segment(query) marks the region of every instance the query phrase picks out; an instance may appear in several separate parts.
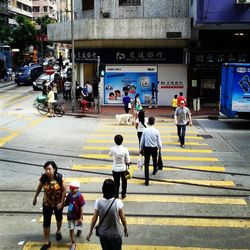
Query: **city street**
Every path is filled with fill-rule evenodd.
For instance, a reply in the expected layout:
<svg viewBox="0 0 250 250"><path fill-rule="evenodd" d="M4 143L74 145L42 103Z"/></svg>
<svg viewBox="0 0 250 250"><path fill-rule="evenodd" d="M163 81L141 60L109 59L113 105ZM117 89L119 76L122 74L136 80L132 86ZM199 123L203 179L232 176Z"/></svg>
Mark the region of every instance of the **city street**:
<svg viewBox="0 0 250 250"><path fill-rule="evenodd" d="M101 249L98 237L93 235L90 242L85 240L94 208L95 199L102 196L102 183L107 178L111 178L111 168L112 160L108 155L115 134L122 134L124 138L124 146L128 147L135 176L129 181L127 197L124 201L124 210L127 218L129 237L123 237L123 249L155 250L204 249L250 249L249 237L250 233L250 186L249 182L250 170L250 120L222 119L217 120L195 119L193 126L187 128L186 147L182 149L179 145L173 118L156 117L156 127L160 132L163 144L162 155L164 163L164 169L153 176L150 169L150 186L144 186L144 170L138 170L136 164L138 157L138 142L136 130L132 125L118 125L114 117L89 117L69 115L50 118L41 115L32 105L39 92L34 92L30 86L18 87L14 85L0 88L0 233L1 240L0 249L39 249L43 243L42 222L42 192L39 197L38 204L34 207L32 203L39 178L44 171L43 164L50 159L56 162L67 183L75 178L81 182L80 190L84 195L86 202L84 209L84 229L81 237L77 239L77 249ZM55 239L55 220L53 223L51 233L52 249L68 249L70 241L68 228L65 217L62 231L63 239L59 244Z"/></svg>

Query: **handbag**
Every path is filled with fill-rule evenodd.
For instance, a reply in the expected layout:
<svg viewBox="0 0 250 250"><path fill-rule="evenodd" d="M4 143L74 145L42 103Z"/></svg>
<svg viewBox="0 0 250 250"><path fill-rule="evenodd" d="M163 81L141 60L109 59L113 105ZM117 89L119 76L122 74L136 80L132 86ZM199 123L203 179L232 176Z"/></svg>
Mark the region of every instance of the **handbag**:
<svg viewBox="0 0 250 250"><path fill-rule="evenodd" d="M159 149L158 159L157 164L158 170L162 170L163 168L163 163L161 155L161 151Z"/></svg>
<svg viewBox="0 0 250 250"><path fill-rule="evenodd" d="M138 169L140 169L141 170L143 166L143 163L142 154L139 154L138 161L137 160L137 165Z"/></svg>
<svg viewBox="0 0 250 250"><path fill-rule="evenodd" d="M129 101L128 106L128 108L131 109L132 107L131 103Z"/></svg>
<svg viewBox="0 0 250 250"><path fill-rule="evenodd" d="M101 221L99 223L95 228L96 236L99 237L100 236L99 232L99 228L102 223L107 215L116 198L117 197L115 197L112 202L105 214Z"/></svg>

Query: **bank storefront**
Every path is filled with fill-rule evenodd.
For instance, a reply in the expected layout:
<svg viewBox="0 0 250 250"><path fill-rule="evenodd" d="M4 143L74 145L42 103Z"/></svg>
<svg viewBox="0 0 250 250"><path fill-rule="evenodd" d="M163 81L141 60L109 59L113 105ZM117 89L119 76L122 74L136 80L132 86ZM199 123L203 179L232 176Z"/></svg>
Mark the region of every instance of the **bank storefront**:
<svg viewBox="0 0 250 250"><path fill-rule="evenodd" d="M75 49L75 61L77 65L78 77L80 83L86 82L87 80L93 83L94 94L98 92L98 79L96 78L97 66L98 62L100 65L100 72L104 73L100 80L100 87L101 105L122 105L122 98L126 90L128 91L130 96L134 99L135 94L139 93L143 104L148 105L151 97L151 87L152 83L158 84L158 105L163 106L170 106L173 96L181 91L186 95L187 93L187 66L183 62L184 54L184 49L180 48L163 48L145 49L139 48L141 49Z"/></svg>

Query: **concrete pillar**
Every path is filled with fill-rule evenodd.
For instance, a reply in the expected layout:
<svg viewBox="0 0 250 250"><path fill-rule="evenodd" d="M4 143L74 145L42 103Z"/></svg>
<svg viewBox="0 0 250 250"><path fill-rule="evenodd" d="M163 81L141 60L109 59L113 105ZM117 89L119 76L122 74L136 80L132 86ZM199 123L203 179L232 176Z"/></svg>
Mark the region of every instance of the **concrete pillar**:
<svg viewBox="0 0 250 250"><path fill-rule="evenodd" d="M82 62L80 65L79 74L80 72L80 77L79 82L81 87L83 87L84 83L84 65Z"/></svg>

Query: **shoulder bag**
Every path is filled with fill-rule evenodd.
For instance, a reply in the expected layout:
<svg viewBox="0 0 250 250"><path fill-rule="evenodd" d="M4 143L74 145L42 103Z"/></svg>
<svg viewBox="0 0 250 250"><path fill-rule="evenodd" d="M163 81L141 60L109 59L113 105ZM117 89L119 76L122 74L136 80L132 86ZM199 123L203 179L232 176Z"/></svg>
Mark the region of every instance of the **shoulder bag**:
<svg viewBox="0 0 250 250"><path fill-rule="evenodd" d="M101 221L99 223L95 228L96 232L96 236L99 237L100 236L99 232L99 228L102 223L107 215L116 198L117 197L115 197L112 202L105 214Z"/></svg>

